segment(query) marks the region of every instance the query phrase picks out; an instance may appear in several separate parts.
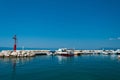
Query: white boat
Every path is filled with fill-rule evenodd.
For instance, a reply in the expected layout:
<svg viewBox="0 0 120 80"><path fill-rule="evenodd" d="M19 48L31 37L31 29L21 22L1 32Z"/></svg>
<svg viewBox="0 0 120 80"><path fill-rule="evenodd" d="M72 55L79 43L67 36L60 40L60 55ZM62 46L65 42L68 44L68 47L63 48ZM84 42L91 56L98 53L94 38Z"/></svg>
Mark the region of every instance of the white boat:
<svg viewBox="0 0 120 80"><path fill-rule="evenodd" d="M63 56L74 56L74 50L67 50L67 48L61 48L57 50L56 53L57 54Z"/></svg>

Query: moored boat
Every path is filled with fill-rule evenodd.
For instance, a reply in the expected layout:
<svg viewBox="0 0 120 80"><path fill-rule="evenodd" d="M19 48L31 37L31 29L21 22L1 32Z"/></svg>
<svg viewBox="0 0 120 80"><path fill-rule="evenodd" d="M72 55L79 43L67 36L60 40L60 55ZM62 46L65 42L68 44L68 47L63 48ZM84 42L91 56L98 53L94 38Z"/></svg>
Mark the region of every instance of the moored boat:
<svg viewBox="0 0 120 80"><path fill-rule="evenodd" d="M57 50L56 53L57 54L63 56L74 56L74 50L68 50L65 48L61 48Z"/></svg>

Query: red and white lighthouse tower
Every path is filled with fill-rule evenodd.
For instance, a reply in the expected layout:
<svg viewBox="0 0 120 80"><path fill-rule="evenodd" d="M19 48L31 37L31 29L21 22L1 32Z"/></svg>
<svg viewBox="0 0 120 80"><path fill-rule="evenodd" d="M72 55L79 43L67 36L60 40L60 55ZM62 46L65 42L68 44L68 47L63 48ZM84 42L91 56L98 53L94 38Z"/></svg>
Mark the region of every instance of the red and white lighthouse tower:
<svg viewBox="0 0 120 80"><path fill-rule="evenodd" d="M15 53L16 51L17 44L16 46L17 38L15 34L13 38L14 40L14 49L13 47L14 51Z"/></svg>

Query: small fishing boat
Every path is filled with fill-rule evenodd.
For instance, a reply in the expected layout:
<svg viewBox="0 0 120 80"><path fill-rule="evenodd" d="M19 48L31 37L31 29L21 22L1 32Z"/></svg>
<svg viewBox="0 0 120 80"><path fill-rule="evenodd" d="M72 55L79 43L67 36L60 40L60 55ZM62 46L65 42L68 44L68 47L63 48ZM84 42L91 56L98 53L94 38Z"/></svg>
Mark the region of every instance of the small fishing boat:
<svg viewBox="0 0 120 80"><path fill-rule="evenodd" d="M57 54L63 56L74 56L74 50L70 49L72 50L69 49L68 51L67 48L61 48L57 50L56 53Z"/></svg>

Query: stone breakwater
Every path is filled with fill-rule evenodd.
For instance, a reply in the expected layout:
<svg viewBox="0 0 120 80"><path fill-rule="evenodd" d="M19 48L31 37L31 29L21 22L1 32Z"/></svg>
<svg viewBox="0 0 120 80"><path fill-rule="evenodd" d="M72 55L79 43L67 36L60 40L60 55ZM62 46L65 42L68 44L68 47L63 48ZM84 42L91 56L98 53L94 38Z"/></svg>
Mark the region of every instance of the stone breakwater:
<svg viewBox="0 0 120 80"><path fill-rule="evenodd" d="M33 57L37 55L46 55L50 53L50 50L15 50L17 51L9 50L4 50L0 52L0 57Z"/></svg>
<svg viewBox="0 0 120 80"><path fill-rule="evenodd" d="M58 55L59 50L52 51L50 50L15 50L17 51L9 50L4 50L0 52L0 57L33 57L37 55ZM91 54L89 55L94 54L92 55L96 54L111 55L117 54L120 55L120 49L116 50L73 50L73 54L76 55L86 55ZM66 51L69 52L69 50Z"/></svg>
<svg viewBox="0 0 120 80"><path fill-rule="evenodd" d="M31 57L35 56L35 53L32 51L21 51L23 50L19 51L14 51L6 50L2 50L4 51L0 52L0 57Z"/></svg>

